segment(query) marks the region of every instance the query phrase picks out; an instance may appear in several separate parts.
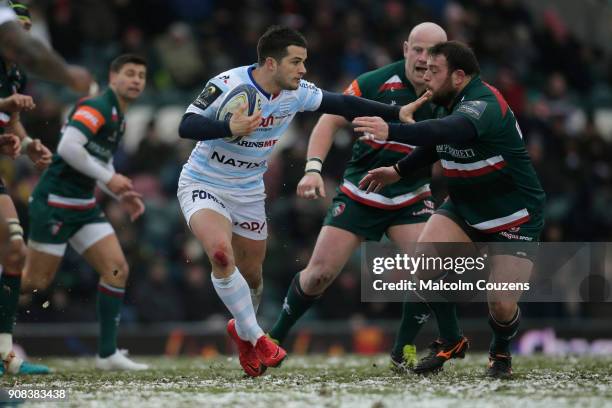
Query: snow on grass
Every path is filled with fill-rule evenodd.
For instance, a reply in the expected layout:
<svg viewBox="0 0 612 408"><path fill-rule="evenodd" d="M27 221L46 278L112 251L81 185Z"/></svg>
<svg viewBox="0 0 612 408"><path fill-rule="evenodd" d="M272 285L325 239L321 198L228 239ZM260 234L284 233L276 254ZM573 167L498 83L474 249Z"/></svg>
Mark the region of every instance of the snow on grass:
<svg viewBox="0 0 612 408"><path fill-rule="evenodd" d="M0 379L3 388L18 387L58 388L69 390L69 400L61 406L126 407L134 408L144 404L148 407L188 406L275 407L290 408L337 407L342 406L376 408L403 406L434 407L490 407L494 408L551 407L612 407L612 358L519 357L514 360L515 379L507 381L486 379L483 374L486 363L486 355L470 354L467 359L450 363L440 375L428 377L395 374L389 371L387 356L364 357L348 355L330 358L326 356L293 356L279 369L269 369L265 376L254 379L244 377L236 358L222 357L207 361L198 357L171 359L161 357L136 359L148 362L154 369L145 372L127 373L111 373L95 371L91 359L49 359L44 361L56 370L52 375L40 377L15 377L5 376ZM28 403L22 406L42 406Z"/></svg>

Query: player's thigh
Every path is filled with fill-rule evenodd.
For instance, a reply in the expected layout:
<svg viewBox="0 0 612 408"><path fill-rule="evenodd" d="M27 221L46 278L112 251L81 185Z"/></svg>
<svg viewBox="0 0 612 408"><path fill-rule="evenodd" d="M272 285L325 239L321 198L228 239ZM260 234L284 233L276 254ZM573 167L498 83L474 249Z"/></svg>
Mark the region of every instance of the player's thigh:
<svg viewBox="0 0 612 408"><path fill-rule="evenodd" d="M515 287L519 288L525 283L529 282L533 268L533 261L527 258L510 255L492 255L490 261L490 269L489 282L500 285L509 284L516 284ZM488 303L492 314L501 321L507 321L513 317L518 302L522 294L522 290L511 290L495 289L487 292ZM504 286L496 286L500 289Z"/></svg>
<svg viewBox="0 0 612 408"><path fill-rule="evenodd" d="M45 252L28 246L25 265L22 276L21 291L27 293L36 290L43 290L47 288L54 278L55 275L63 258L63 250L62 255L49 253L50 251Z"/></svg>
<svg viewBox="0 0 612 408"><path fill-rule="evenodd" d="M98 240L83 251L82 255L90 266L99 274L103 282L116 287L124 287L129 273L129 268L124 254L122 250L116 234L113 233Z"/></svg>
<svg viewBox="0 0 612 408"><path fill-rule="evenodd" d="M450 217L436 213L430 217L424 226L422 232L418 238L418 242L425 243L439 243L462 242L472 242L470 238L460 225Z"/></svg>
<svg viewBox="0 0 612 408"><path fill-rule="evenodd" d="M333 281L340 272L352 254L360 244L363 239L353 233L333 226L324 226L320 232L311 257L307 266L300 274L300 282L304 290L308 293L310 288L317 291L323 290Z"/></svg>
<svg viewBox="0 0 612 408"><path fill-rule="evenodd" d="M390 240L394 242L399 248L406 252L410 252L414 251L415 245L424 229L426 223L421 223L411 224L393 225L387 230L387 234Z"/></svg>
<svg viewBox="0 0 612 408"><path fill-rule="evenodd" d="M258 240L250 239L234 233L232 239L232 244L235 262L236 266L245 278L251 288L256 288L261 283L262 269L262 265L266 254L267 240Z"/></svg>
<svg viewBox="0 0 612 408"><path fill-rule="evenodd" d="M208 186L200 183L180 183L177 194L182 213L189 228L202 245L213 265L214 270L219 260L228 267L234 264L231 245L232 235L232 226L230 210L221 194ZM216 254L224 259L214 259Z"/></svg>

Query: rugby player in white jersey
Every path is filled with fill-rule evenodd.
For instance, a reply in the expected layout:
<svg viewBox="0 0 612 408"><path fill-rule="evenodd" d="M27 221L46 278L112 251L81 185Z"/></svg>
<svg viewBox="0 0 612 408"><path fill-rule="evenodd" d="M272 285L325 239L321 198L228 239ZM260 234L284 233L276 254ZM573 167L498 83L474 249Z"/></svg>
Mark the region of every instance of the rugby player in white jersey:
<svg viewBox="0 0 612 408"><path fill-rule="evenodd" d="M234 317L228 324L228 333L238 346L240 363L247 375L254 377L261 375L267 367L278 367L286 356L286 352L263 333L254 316L262 294L262 264L265 256L267 232L263 175L267 168L267 158L297 112L312 111L341 115L349 119L366 113L370 116L381 115L395 121L408 118L410 105L401 108L352 96L326 92L303 79L306 72L307 44L301 33L289 28L273 25L260 37L257 48L258 64L231 69L209 80L202 92L188 108L180 124L179 133L181 137L199 141L182 171L177 194L186 222L195 236L201 243L212 265L212 281L216 292ZM237 86L243 84L253 85L261 95L261 110L247 116L246 107L233 115L229 121L216 120L216 115L225 95ZM239 136L245 137L228 141Z"/></svg>

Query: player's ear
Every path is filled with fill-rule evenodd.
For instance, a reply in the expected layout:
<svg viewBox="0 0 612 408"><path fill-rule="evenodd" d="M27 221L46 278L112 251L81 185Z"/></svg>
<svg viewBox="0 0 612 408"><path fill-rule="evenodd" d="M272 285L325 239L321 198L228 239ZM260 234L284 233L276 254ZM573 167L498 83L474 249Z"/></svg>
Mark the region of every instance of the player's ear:
<svg viewBox="0 0 612 408"><path fill-rule="evenodd" d="M278 64L276 60L272 57L267 57L265 61L265 66L268 70L275 71L277 67Z"/></svg>
<svg viewBox="0 0 612 408"><path fill-rule="evenodd" d="M409 46L408 41L404 41L403 44L403 52L404 58L407 58L409 51Z"/></svg>
<svg viewBox="0 0 612 408"><path fill-rule="evenodd" d="M462 84L466 76L465 72L460 69L458 69L452 72L451 76L452 82L454 86L458 86Z"/></svg>

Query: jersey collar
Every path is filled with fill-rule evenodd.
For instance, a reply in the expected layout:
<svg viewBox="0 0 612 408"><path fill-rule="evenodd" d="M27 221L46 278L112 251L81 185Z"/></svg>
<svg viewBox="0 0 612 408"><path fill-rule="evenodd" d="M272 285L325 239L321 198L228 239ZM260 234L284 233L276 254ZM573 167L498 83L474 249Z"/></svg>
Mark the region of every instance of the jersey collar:
<svg viewBox="0 0 612 408"><path fill-rule="evenodd" d="M265 99L271 100L277 97L280 93L276 94L271 94L263 90L258 83L257 83L252 75L252 71L256 68L257 64L253 64L247 68L247 72L250 80L257 90L267 98Z"/></svg>

